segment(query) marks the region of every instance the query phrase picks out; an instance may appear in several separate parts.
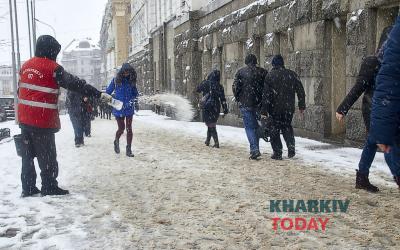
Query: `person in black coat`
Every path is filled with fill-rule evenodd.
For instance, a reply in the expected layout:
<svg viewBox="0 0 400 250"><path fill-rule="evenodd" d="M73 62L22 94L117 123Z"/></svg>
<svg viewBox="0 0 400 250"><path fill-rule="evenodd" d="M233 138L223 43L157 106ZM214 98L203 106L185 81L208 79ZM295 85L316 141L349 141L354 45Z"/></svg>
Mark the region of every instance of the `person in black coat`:
<svg viewBox="0 0 400 250"><path fill-rule="evenodd" d="M264 116L269 115L271 116L274 124L274 128L271 132L271 145L274 152L271 159L282 160L282 143L280 137L280 131L282 133L288 148L288 157L291 158L295 156L295 141L293 129L291 124L295 110L295 96L297 93L299 111L303 114L306 107L305 100L305 91L299 78L295 72L285 68L283 59L281 55L277 55L273 58L272 63L273 69L268 73L265 79L262 110L261 114Z"/></svg>
<svg viewBox="0 0 400 250"><path fill-rule="evenodd" d="M216 126L220 113L221 109L221 104L223 109L224 114L228 114L228 110L225 96L223 87L220 83L220 71L214 69L208 76L206 80L199 85L196 90L198 93L202 93L203 97L202 104L203 115L203 119L208 128L207 133L207 137L205 143L208 147L212 136L214 142L214 147L219 149L219 143L217 131Z"/></svg>
<svg viewBox="0 0 400 250"><path fill-rule="evenodd" d="M359 73L354 86L337 109L336 114L336 118L341 122L343 122L345 117L350 109L361 95L364 94L362 102L362 115L367 132L369 134L371 109L372 105L372 99L374 92L377 75L381 66L381 62L383 58L384 45L393 26L389 26L384 29L381 35L376 55L369 56L364 59L361 64ZM378 192L379 188L371 184L369 180L369 170L375 157L377 146L372 140L367 139L359 162L359 168L356 173L356 189L364 189L370 192Z"/></svg>
<svg viewBox="0 0 400 250"><path fill-rule="evenodd" d="M83 114L83 127L84 133L86 137L91 137L91 123L93 116L93 103L91 99L92 98L84 97L83 98L83 107L84 105Z"/></svg>
<svg viewBox="0 0 400 250"><path fill-rule="evenodd" d="M257 57L252 54L246 55L245 62L246 66L242 68L236 73L232 89L235 99L239 104L240 111L243 117L243 122L248 140L250 145L250 159L257 160L261 155L259 148L259 137L257 132L258 128L257 114L259 111L262 99L264 81L267 71L262 68L257 66Z"/></svg>

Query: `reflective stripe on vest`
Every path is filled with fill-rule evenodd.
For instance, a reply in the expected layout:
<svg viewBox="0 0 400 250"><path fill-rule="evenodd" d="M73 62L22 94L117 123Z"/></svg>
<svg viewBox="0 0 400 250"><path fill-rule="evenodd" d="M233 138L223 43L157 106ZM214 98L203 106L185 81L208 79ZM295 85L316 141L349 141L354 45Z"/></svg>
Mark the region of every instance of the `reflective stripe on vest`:
<svg viewBox="0 0 400 250"><path fill-rule="evenodd" d="M52 104L39 102L31 101L20 99L19 98L19 103L25 105L29 106L42 108L53 109L57 110L58 108L57 104Z"/></svg>
<svg viewBox="0 0 400 250"><path fill-rule="evenodd" d="M38 91L51 94L59 94L59 89L51 89L53 88L44 87L27 83L20 82L19 85L20 88L24 88L26 89Z"/></svg>

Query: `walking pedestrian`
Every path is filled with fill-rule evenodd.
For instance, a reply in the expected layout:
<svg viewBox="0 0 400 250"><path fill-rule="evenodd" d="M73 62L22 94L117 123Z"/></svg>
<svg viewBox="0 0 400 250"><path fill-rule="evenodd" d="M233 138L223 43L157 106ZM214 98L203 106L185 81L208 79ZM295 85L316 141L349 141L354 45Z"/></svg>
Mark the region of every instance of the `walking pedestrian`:
<svg viewBox="0 0 400 250"><path fill-rule="evenodd" d="M400 189L400 102L400 17L398 17L389 35L385 45L382 63L376 79L376 87L374 92L372 104L371 121L369 139L377 144L380 149L385 153L385 159L390 169L395 181Z"/></svg>
<svg viewBox="0 0 400 250"><path fill-rule="evenodd" d="M103 94L93 87L82 80L66 72L56 61L57 56L60 52L61 46L56 39L48 35L38 37L36 45L35 56L24 63L21 68L18 95L19 99L18 110L19 125L21 129L21 139L16 144L22 158L22 171L21 175L22 187L22 197L32 196L41 193L43 196L48 195L66 195L70 191L59 188L57 180L58 172L58 165L56 153L55 134L61 129L57 102L60 91L60 87L70 90L78 92L86 96L101 97L111 102L111 96ZM36 174L34 162L34 157L37 158L41 170L42 188L40 191L36 186Z"/></svg>
<svg viewBox="0 0 400 250"><path fill-rule="evenodd" d="M257 160L261 155L259 148L259 139L257 131L258 127L257 114L259 112L262 98L264 79L267 73L265 69L257 66L257 57L252 54L246 55L245 62L246 66L242 68L236 73L234 82L232 88L235 99L238 103L243 117L243 121L246 133L250 146L250 159Z"/></svg>
<svg viewBox="0 0 400 250"><path fill-rule="evenodd" d="M273 151L272 159L278 160L282 160L282 143L280 137L280 133L282 133L288 149L288 157L292 159L295 155L295 139L292 125L292 121L295 110L295 96L297 93L298 101L298 107L301 114L303 114L306 107L305 100L305 91L299 78L295 72L285 68L283 57L280 55L275 55L272 61L273 68L267 75L265 79L262 114L263 116L270 115L273 121L273 129L271 132L271 144Z"/></svg>
<svg viewBox="0 0 400 250"><path fill-rule="evenodd" d="M67 94L66 104L68 111L69 116L73 127L75 138L75 147L79 148L80 147L84 145L84 136L83 138L84 129L83 127L84 123L83 119L84 113L83 98L82 94L79 93L74 91L68 91Z"/></svg>
<svg viewBox="0 0 400 250"><path fill-rule="evenodd" d="M84 133L86 137L91 137L91 124L93 113L93 107L90 98L86 97L83 97L83 107L84 105L83 114L83 125Z"/></svg>
<svg viewBox="0 0 400 250"><path fill-rule="evenodd" d="M222 104L224 115L228 114L228 109L225 96L223 87L220 83L220 70L213 70L208 76L206 80L199 85L196 90L198 93L202 93L203 98L202 99L201 104L203 119L208 129L205 144L209 147L211 138L212 137L214 141L214 148L219 148L219 142L218 135L216 127L217 123L220 113Z"/></svg>
<svg viewBox="0 0 400 250"><path fill-rule="evenodd" d="M376 77L379 71L383 57L384 45L393 26L388 26L383 31L375 55L369 56L364 59L361 64L359 73L354 86L337 109L336 113L336 117L340 122L344 122L345 117L350 109L361 95L364 94L362 102L362 114L367 133L367 137L358 166L358 170L356 170L356 183L355 188L360 189L364 189L370 192L378 192L379 188L369 182L369 169L370 169L376 154L377 146L375 142L369 137L370 119L373 93L374 93Z"/></svg>
<svg viewBox="0 0 400 250"><path fill-rule="evenodd" d="M114 142L114 149L117 154L120 154L119 140L126 127L127 134L127 138L126 155L129 157L134 157L134 155L131 148L133 135L132 130L132 118L134 114L134 102L138 95L136 84L136 72L132 66L128 63L124 63L114 79L111 82L106 91L109 94L115 93L115 98L123 103L123 108L120 110L113 109L113 113L116 118L118 126Z"/></svg>
<svg viewBox="0 0 400 250"><path fill-rule="evenodd" d="M100 112L100 118L102 119L106 118L106 111L105 111L107 107L105 103L101 101L100 102L99 106Z"/></svg>

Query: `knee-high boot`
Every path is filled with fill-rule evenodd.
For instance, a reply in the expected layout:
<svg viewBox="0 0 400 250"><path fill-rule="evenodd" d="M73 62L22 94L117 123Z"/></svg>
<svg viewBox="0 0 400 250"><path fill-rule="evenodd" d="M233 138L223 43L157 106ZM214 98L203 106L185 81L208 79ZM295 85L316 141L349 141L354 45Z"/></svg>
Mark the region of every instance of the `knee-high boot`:
<svg viewBox="0 0 400 250"><path fill-rule="evenodd" d="M209 146L211 138L211 128L208 127L207 132L207 137L205 143L206 146Z"/></svg>
<svg viewBox="0 0 400 250"><path fill-rule="evenodd" d="M214 146L212 147L216 148L219 148L219 145L218 134L215 126L214 128L210 128L212 129L212 134L211 132L214 142Z"/></svg>

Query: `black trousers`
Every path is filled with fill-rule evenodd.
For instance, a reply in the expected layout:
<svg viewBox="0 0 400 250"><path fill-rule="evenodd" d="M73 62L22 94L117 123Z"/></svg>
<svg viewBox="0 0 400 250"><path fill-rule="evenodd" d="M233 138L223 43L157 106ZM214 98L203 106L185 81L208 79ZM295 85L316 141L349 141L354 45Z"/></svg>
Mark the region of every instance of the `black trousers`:
<svg viewBox="0 0 400 250"><path fill-rule="evenodd" d="M58 166L56 150L55 137L54 133L40 133L22 130L23 142L24 145L22 149L22 167L21 178L23 191L29 191L36 186L36 174L34 162L34 157L36 157L38 161L40 170L41 170L42 188L50 189L59 185L56 179L58 176Z"/></svg>
<svg viewBox="0 0 400 250"><path fill-rule="evenodd" d="M83 129L86 136L91 135L91 114L87 113L86 113L84 114L83 115Z"/></svg>
<svg viewBox="0 0 400 250"><path fill-rule="evenodd" d="M295 141L293 129L292 124L293 114L291 113L283 113L285 114L274 115L272 116L273 120L274 127L272 131L271 132L271 145L273 150L275 154L280 155L282 155L282 148L283 148L280 136L280 133L282 133L287 146L289 152L295 152Z"/></svg>

